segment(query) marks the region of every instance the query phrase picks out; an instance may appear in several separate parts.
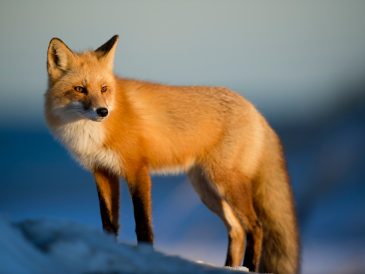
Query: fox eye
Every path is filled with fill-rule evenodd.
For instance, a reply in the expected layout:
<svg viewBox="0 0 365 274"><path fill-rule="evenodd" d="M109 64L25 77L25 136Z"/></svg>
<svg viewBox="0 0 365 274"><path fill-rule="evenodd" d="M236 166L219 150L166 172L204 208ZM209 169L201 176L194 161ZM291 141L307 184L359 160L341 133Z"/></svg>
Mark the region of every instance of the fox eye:
<svg viewBox="0 0 365 274"><path fill-rule="evenodd" d="M74 90L80 93L87 94L87 91L85 87L81 86L76 86L75 85Z"/></svg>
<svg viewBox="0 0 365 274"><path fill-rule="evenodd" d="M101 91L101 93L105 93L108 89L108 87L106 86L102 86Z"/></svg>

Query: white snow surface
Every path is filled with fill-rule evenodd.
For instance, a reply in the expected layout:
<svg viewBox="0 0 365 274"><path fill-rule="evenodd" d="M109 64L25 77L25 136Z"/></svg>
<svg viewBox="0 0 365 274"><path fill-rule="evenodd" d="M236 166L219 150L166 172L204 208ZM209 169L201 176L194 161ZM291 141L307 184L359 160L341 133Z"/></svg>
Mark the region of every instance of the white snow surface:
<svg viewBox="0 0 365 274"><path fill-rule="evenodd" d="M246 273L243 269L230 269L189 261L176 256L169 256L154 250L149 246L133 246L117 242L110 236L83 225L61 221L39 220L25 221L14 224L0 216L0 274L7 274L34 274L41 274L46 273L61 274L85 273L89 274L98 273L106 274L129 273L193 273L231 273L235 272Z"/></svg>

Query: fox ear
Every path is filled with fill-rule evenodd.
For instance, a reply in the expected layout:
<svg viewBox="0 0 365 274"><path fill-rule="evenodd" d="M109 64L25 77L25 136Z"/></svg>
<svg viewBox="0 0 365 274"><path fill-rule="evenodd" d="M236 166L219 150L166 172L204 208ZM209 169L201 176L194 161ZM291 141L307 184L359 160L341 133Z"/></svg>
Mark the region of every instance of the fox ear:
<svg viewBox="0 0 365 274"><path fill-rule="evenodd" d="M47 65L49 76L54 80L60 77L69 67L74 58L74 54L73 53L67 46L63 41L58 38L53 38L50 42L49 44L47 56Z"/></svg>
<svg viewBox="0 0 365 274"><path fill-rule="evenodd" d="M112 70L113 68L115 52L115 50L119 40L119 36L117 35L115 35L104 44L97 49L95 51L99 60L103 62Z"/></svg>

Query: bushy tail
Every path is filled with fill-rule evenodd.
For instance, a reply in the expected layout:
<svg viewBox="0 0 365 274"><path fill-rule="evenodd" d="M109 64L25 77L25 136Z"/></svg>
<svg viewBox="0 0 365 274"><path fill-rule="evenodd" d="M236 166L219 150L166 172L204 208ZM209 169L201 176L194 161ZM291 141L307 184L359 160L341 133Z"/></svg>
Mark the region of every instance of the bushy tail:
<svg viewBox="0 0 365 274"><path fill-rule="evenodd" d="M259 193L256 197L255 205L264 230L264 235L260 268L260 272L266 273L285 274L294 274L299 273L299 237L294 206L293 197L282 152L281 146L278 139L274 138L275 145L271 143L271 147L275 147L279 149L272 151L265 160L266 164L260 177L260 188Z"/></svg>
<svg viewBox="0 0 365 274"><path fill-rule="evenodd" d="M277 219L273 223L269 218L264 223L264 236L260 268L260 272L266 273L285 274L295 274L299 272L299 248L297 232L292 230L293 226L283 221L279 224Z"/></svg>

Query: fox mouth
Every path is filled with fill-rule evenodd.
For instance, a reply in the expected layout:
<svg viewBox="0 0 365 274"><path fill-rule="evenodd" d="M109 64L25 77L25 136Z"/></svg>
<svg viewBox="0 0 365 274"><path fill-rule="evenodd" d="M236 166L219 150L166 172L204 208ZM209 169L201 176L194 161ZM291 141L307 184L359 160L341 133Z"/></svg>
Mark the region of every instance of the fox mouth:
<svg viewBox="0 0 365 274"><path fill-rule="evenodd" d="M100 122L106 119L104 118L107 118L107 115L103 116L102 116L95 111L93 110L87 110L89 111L85 111L82 115L84 119L85 118L96 122Z"/></svg>
<svg viewBox="0 0 365 274"><path fill-rule="evenodd" d="M100 108L94 108L87 111L87 113L91 115L92 117L90 118L94 121L100 122L106 118L108 116L109 112L107 108L103 107L98 107Z"/></svg>
<svg viewBox="0 0 365 274"><path fill-rule="evenodd" d="M107 117L101 117L100 116L93 118L88 118L91 120L97 122L101 122Z"/></svg>
<svg viewBox="0 0 365 274"><path fill-rule="evenodd" d="M70 122L78 120L90 120L96 122L101 122L106 119L109 115L109 112L107 108L92 108L86 109L79 104L74 103L69 105L61 107L57 107L53 109L53 112L63 120L66 122Z"/></svg>

